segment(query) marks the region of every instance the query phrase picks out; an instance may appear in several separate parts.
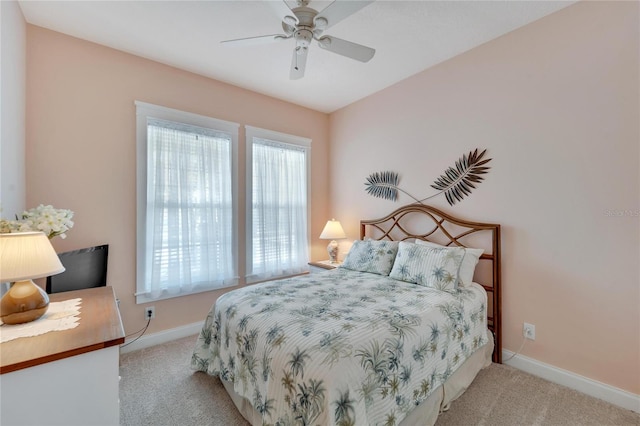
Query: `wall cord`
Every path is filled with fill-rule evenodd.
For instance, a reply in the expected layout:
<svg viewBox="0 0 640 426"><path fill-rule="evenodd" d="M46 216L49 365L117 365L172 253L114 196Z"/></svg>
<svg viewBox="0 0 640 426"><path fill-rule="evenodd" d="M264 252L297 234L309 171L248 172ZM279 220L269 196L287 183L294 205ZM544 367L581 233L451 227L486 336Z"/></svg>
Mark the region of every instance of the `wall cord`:
<svg viewBox="0 0 640 426"><path fill-rule="evenodd" d="M150 323L151 319L152 318L149 318L146 325L141 329L136 332L130 334L125 336L125 338L129 337L136 334L141 333L140 335L133 340L124 344L120 345L120 349L121 348L125 347L136 341L141 337L143 336L147 329Z"/></svg>
<svg viewBox="0 0 640 426"><path fill-rule="evenodd" d="M520 353L526 344L527 338L523 336L523 340L521 345L518 350L506 359L504 359L503 358L502 363L506 362L510 360Z"/></svg>

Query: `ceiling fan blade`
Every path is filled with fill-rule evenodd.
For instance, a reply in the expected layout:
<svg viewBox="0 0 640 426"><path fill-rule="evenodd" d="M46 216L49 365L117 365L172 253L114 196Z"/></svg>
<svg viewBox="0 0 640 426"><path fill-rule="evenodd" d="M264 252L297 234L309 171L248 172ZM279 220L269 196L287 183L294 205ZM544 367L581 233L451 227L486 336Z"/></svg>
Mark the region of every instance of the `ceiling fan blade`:
<svg viewBox="0 0 640 426"><path fill-rule="evenodd" d="M355 43L331 36L324 36L317 40L319 45L322 48L341 55L363 62L367 62L375 55L375 49Z"/></svg>
<svg viewBox="0 0 640 426"><path fill-rule="evenodd" d="M296 80L301 78L304 76L307 58L308 48L299 46L294 49L292 59L290 74L290 80Z"/></svg>
<svg viewBox="0 0 640 426"><path fill-rule="evenodd" d="M320 18L326 19L326 24L321 19L321 22L324 30L334 25L373 2L373 0L363 1L337 0L318 13L314 19L314 22L318 22Z"/></svg>
<svg viewBox="0 0 640 426"><path fill-rule="evenodd" d="M282 39L287 39L291 37L286 35L280 34L275 34L271 35L259 36L237 39L220 41L224 46L245 46L265 44Z"/></svg>
<svg viewBox="0 0 640 426"><path fill-rule="evenodd" d="M275 1L267 1L268 4L276 14L278 18L290 25L294 25L298 23L298 19L297 18L285 0L277 0Z"/></svg>

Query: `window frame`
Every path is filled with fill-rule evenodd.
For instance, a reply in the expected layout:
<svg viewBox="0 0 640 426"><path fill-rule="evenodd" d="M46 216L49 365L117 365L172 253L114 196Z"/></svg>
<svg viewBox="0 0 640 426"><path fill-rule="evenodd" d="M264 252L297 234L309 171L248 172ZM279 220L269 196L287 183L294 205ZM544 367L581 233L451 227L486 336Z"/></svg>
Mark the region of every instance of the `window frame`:
<svg viewBox="0 0 640 426"><path fill-rule="evenodd" d="M245 280L247 284L251 284L255 283L283 278L298 274L278 275L271 276L268 278L259 278L252 272L253 262L253 142L253 138L265 139L283 146L291 146L297 149L301 148L305 151L306 170L306 194L307 248L310 254L311 248L311 213L312 209L311 202L311 155L312 139L261 128L247 125L245 125L246 189L245 193L246 199L245 231L246 229L245 248Z"/></svg>
<svg viewBox="0 0 640 426"><path fill-rule="evenodd" d="M136 108L136 202L136 235L137 239L136 248L136 304L145 303L225 288L238 285L239 281L238 232L238 142L240 124L148 103L136 100L135 104ZM198 288L191 291L183 291L178 294L169 294L165 292L156 297L152 297L145 289L146 275L145 265L146 259L146 251L149 243L146 231L147 215L147 167L148 163L147 134L148 118L153 118L170 121L192 126L202 127L229 134L231 138L231 172L232 216L232 262L234 270L234 278L230 280L229 284L214 288Z"/></svg>

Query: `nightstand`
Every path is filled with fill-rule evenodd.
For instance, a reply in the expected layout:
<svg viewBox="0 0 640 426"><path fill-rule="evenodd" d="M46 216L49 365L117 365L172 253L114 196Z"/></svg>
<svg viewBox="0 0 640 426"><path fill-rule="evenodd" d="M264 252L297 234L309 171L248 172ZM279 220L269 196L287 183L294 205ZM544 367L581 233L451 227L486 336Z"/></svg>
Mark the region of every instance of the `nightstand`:
<svg viewBox="0 0 640 426"><path fill-rule="evenodd" d="M309 262L308 264L313 267L328 270L334 269L341 265L343 263L339 261L335 263L332 263L328 260L323 260L325 261Z"/></svg>

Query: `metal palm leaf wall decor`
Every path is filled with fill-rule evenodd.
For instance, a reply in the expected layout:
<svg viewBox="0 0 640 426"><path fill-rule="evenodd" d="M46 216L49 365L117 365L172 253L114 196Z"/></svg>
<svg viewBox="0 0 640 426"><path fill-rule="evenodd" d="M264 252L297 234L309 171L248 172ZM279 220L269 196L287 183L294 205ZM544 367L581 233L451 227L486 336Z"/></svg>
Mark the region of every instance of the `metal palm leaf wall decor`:
<svg viewBox="0 0 640 426"><path fill-rule="evenodd" d="M372 196L393 201L397 200L399 190L419 203L443 193L448 203L452 205L469 195L484 178L483 176L491 168L485 165L492 159L483 159L487 149L479 153L477 149L464 155L456 162L454 167L450 167L430 186L439 192L420 200L398 187L399 179L398 173L390 171L376 172L367 177L365 184L366 190Z"/></svg>
<svg viewBox="0 0 640 426"><path fill-rule="evenodd" d="M367 182L365 182L366 191L371 195L375 197L396 201L398 197L398 191L400 190L398 187L399 177L398 173L390 171L385 171L381 172L376 172L367 177Z"/></svg>

